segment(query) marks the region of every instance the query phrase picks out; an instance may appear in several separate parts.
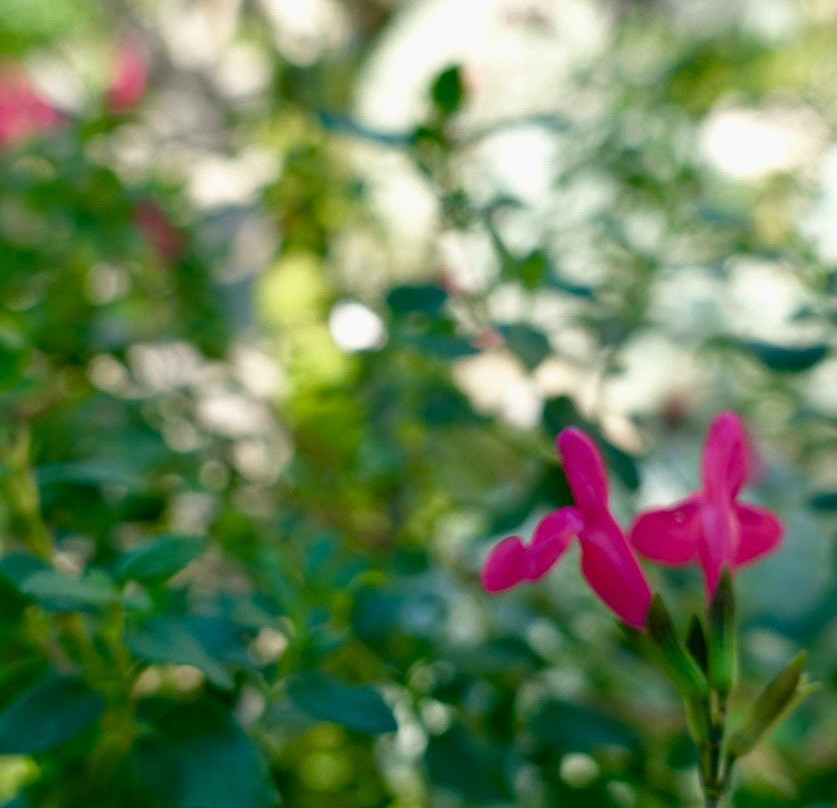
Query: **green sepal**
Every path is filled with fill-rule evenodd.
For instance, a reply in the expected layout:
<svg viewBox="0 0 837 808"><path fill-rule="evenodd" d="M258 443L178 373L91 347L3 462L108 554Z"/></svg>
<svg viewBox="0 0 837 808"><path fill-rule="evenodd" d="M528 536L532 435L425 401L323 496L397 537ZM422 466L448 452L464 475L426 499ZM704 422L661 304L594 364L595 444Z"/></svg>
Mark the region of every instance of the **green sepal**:
<svg viewBox="0 0 837 808"><path fill-rule="evenodd" d="M675 687L687 700L691 698L705 699L709 692L709 685L706 677L677 634L672 620L661 596L657 593L653 598L647 621L648 634L654 648L656 661Z"/></svg>
<svg viewBox="0 0 837 808"><path fill-rule="evenodd" d="M704 627L700 619L697 615L692 615L687 631L686 640L686 647L692 657L704 673L708 674L708 644Z"/></svg>
<svg viewBox="0 0 837 808"><path fill-rule="evenodd" d="M710 604L708 616L708 672L710 681L721 697L725 698L735 683L737 649L735 619L735 607L732 577L728 568L725 568Z"/></svg>
<svg viewBox="0 0 837 808"><path fill-rule="evenodd" d="M709 743L712 731L711 717L705 700L700 698L686 697L684 700L687 723L689 732L699 749L703 749Z"/></svg>
<svg viewBox="0 0 837 808"><path fill-rule="evenodd" d="M808 683L803 671L807 658L807 651L801 651L791 661L765 688L751 707L749 712L730 739L729 746L729 755L735 759L750 752L765 735L770 728L800 703L816 687Z"/></svg>

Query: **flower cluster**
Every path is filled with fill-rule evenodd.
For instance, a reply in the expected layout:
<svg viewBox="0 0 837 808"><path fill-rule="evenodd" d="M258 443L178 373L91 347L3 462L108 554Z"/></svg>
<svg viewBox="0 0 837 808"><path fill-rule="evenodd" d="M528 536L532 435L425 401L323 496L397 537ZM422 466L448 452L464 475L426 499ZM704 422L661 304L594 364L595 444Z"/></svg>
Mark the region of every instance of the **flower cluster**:
<svg viewBox="0 0 837 808"><path fill-rule="evenodd" d="M483 568L482 579L487 592L499 592L525 581L535 581L546 575L577 537L581 548L581 574L604 603L630 627L645 628L653 594L634 551L654 561L668 565L701 564L709 598L713 596L725 567L732 571L771 552L778 548L783 532L782 523L769 511L736 501L751 472L750 453L743 424L738 416L728 411L716 417L708 432L702 462L702 489L671 508L652 510L639 515L627 536L615 520L609 508L607 478L601 455L591 438L576 428L565 429L556 440L576 506L562 508L544 517L536 527L532 541L527 545L517 535L505 539L492 549Z"/></svg>

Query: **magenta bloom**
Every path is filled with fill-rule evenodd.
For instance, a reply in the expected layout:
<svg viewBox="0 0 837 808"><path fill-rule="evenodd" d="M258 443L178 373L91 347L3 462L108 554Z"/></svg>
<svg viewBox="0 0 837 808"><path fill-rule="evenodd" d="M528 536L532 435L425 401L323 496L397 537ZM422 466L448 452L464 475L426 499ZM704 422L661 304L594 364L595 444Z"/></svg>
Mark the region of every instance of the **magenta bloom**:
<svg viewBox="0 0 837 808"><path fill-rule="evenodd" d="M651 589L629 543L609 510L607 482L603 461L593 441L582 431L571 427L561 432L556 441L577 507L562 508L546 516L537 526L531 543L527 545L517 536L506 538L493 548L483 568L482 578L485 589L491 593L503 591L521 582L538 580L549 571L569 547L573 536L578 536L581 548L581 567L584 577L602 601L626 623L637 628L644 628L652 597Z"/></svg>
<svg viewBox="0 0 837 808"><path fill-rule="evenodd" d="M734 569L772 552L779 546L784 529L778 518L765 509L737 502L737 497L751 471L750 456L744 427L739 417L730 411L716 417L708 430L702 464L702 489L671 508L654 510L639 515L631 531L631 542L645 556L660 563L677 566L698 562L704 570L707 592L710 597L716 589L724 566Z"/></svg>
<svg viewBox="0 0 837 808"><path fill-rule="evenodd" d="M112 81L107 93L108 107L114 114L123 114L132 110L142 99L146 93L148 80L148 66L140 49L133 41L125 40L120 43L114 64Z"/></svg>
<svg viewBox="0 0 837 808"><path fill-rule="evenodd" d="M38 94L24 74L14 68L0 72L0 149L13 146L35 135L53 130L61 126L64 120L60 113L47 101Z"/></svg>

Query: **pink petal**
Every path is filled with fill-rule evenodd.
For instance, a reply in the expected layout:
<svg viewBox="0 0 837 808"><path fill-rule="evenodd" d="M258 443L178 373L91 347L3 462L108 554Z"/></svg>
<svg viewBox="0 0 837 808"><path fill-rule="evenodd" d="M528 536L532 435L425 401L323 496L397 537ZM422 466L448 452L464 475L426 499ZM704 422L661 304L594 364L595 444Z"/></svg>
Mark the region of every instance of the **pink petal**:
<svg viewBox="0 0 837 808"><path fill-rule="evenodd" d="M644 629L652 597L650 586L626 539L613 519L609 517L601 519L594 527L587 526L581 533L581 569L586 580L602 601L626 623L636 628Z"/></svg>
<svg viewBox="0 0 837 808"><path fill-rule="evenodd" d="M716 496L722 492L731 499L735 498L743 486L749 473L750 455L744 424L736 413L724 412L717 416L707 432L702 465L702 473L704 489L709 496Z"/></svg>
<svg viewBox="0 0 837 808"><path fill-rule="evenodd" d="M527 550L527 565L526 578L532 581L537 580L547 573L567 550L574 536L582 530L583 524L580 514L574 508L565 507L547 515L537 524L530 547Z"/></svg>
<svg viewBox="0 0 837 808"><path fill-rule="evenodd" d="M734 560L735 565L743 565L756 560L778 549L784 533L784 527L778 518L773 514L765 509L750 505L736 504L734 507L740 530L739 541Z"/></svg>
<svg viewBox="0 0 837 808"><path fill-rule="evenodd" d="M700 517L701 499L700 494L692 496L670 508L652 510L639 515L630 532L630 541L637 550L649 559L660 563L677 566L687 564L697 559L702 531L702 525Z"/></svg>
<svg viewBox="0 0 837 808"><path fill-rule="evenodd" d="M483 585L487 592L494 593L504 591L525 580L527 567L526 550L520 538L516 536L511 536L503 540L492 549L483 567L481 576Z"/></svg>
<svg viewBox="0 0 837 808"><path fill-rule="evenodd" d="M724 566L732 564L739 542L740 527L736 512L736 505L720 496L713 500L705 499L701 510L701 517L703 533L699 547L699 557L704 573L707 593L710 598L716 590Z"/></svg>
<svg viewBox="0 0 837 808"><path fill-rule="evenodd" d="M601 455L596 445L587 434L576 428L569 428L562 431L557 437L557 446L563 460L564 468L576 505L585 519L594 518L603 510L607 510L608 491L607 478Z"/></svg>

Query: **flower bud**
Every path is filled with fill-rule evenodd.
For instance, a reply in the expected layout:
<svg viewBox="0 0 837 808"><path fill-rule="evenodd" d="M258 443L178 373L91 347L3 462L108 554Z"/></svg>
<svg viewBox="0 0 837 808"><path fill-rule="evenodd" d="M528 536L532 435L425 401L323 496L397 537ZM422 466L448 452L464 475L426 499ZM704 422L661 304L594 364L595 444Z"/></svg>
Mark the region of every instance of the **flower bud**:
<svg viewBox="0 0 837 808"><path fill-rule="evenodd" d="M803 651L794 657L784 670L770 682L752 706L747 716L730 739L729 752L732 757L740 757L750 752L773 725L813 689L802 673L807 660L807 652Z"/></svg>
<svg viewBox="0 0 837 808"><path fill-rule="evenodd" d="M729 569L725 568L710 604L709 613L708 671L710 680L721 697L725 699L734 683L736 668L736 655L735 606L732 579Z"/></svg>

